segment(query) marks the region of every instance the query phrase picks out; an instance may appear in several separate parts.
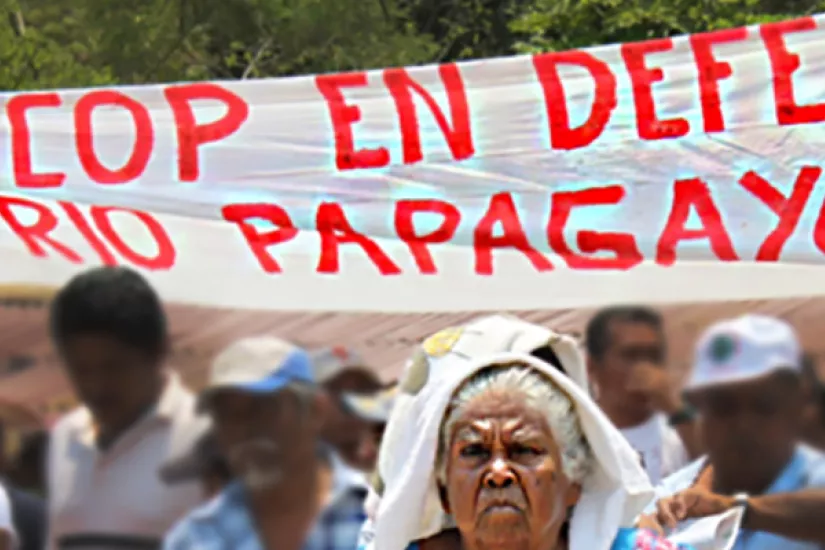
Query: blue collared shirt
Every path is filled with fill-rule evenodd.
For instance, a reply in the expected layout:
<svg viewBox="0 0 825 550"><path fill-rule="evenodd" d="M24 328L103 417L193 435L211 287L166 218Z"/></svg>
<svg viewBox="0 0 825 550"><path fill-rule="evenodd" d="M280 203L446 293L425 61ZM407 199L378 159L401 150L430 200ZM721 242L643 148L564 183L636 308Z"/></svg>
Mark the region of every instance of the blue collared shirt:
<svg viewBox="0 0 825 550"><path fill-rule="evenodd" d="M236 481L206 504L194 510L172 529L164 541L163 550L264 550L247 504L245 487ZM302 550L355 550L361 525L366 518L363 507L367 492L363 476L345 466L335 459L333 463L333 496L318 518Z"/></svg>
<svg viewBox="0 0 825 550"><path fill-rule="evenodd" d="M800 444L789 462L765 494L785 493L810 488L825 488L825 454ZM821 550L822 547L817 544L790 539L764 532L756 532L742 529L732 550ZM664 480L656 490L657 499L675 494L692 486L699 475L705 463L706 458L701 458ZM651 512L655 510L655 504L647 511Z"/></svg>

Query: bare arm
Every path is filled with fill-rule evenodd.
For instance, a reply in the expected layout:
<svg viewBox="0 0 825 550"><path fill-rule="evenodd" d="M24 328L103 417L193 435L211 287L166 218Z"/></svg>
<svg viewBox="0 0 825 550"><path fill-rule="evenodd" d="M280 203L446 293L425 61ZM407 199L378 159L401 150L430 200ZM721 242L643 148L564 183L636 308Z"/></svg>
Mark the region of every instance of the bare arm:
<svg viewBox="0 0 825 550"><path fill-rule="evenodd" d="M806 541L825 545L825 522L822 517L825 506L825 489L813 488L789 493L779 493L749 497L742 527L747 530L765 532L791 539ZM700 486L695 486L672 496L661 499L657 502L656 522L670 529L686 520L711 516L723 513L738 506L736 497L716 494L708 491Z"/></svg>
<svg viewBox="0 0 825 550"><path fill-rule="evenodd" d="M790 493L781 493L750 497L748 501L748 507L743 523L743 527L750 530L768 532L788 538L802 540L825 545L825 521L823 521L823 512L825 512L825 489L816 488Z"/></svg>

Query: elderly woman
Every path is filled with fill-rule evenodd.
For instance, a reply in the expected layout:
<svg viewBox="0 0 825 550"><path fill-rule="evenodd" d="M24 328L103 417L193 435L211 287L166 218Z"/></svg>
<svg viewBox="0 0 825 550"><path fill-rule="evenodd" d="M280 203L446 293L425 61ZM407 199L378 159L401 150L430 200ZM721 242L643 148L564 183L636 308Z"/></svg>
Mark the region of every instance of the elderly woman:
<svg viewBox="0 0 825 550"><path fill-rule="evenodd" d="M402 550L413 542L430 539L449 526L432 524L430 508L435 501L456 527L458 537L441 537L441 547L471 550L597 550L678 547L631 526L652 495L651 487L632 450L581 388L548 363L526 354L498 354L476 362L457 361L439 367L438 379L426 384L416 396L421 417L411 419L419 434L407 457L408 468L392 479L384 479L384 492L377 513L374 537L370 544L374 550Z"/></svg>
<svg viewBox="0 0 825 550"><path fill-rule="evenodd" d="M434 384L442 371L440 365L458 362L471 362L495 353L510 352L527 353L551 365L566 375L581 388L588 390L587 372L576 341L570 337L558 334L544 327L507 315L489 315L476 318L463 325L447 328L426 338L409 361L400 386L401 391L385 431L385 437L389 442L381 446L390 450L380 453L378 467L373 480L374 489L367 500L367 513L373 519L379 505L384 477L395 478L398 472L407 468L408 446L414 443L418 428L408 420L416 414L416 397L427 384ZM438 527L451 521L439 506L430 506L427 521ZM371 541L374 535L372 519L368 519L361 533L364 542Z"/></svg>
<svg viewBox="0 0 825 550"><path fill-rule="evenodd" d="M573 509L581 497L582 483L592 466L592 451L582 433L572 402L560 388L550 383L527 363L513 361L478 372L461 385L450 403L439 437L440 448L436 460L438 486L445 510L452 515L466 550L497 548L512 550L555 549L566 545L564 528L567 523L569 510Z"/></svg>

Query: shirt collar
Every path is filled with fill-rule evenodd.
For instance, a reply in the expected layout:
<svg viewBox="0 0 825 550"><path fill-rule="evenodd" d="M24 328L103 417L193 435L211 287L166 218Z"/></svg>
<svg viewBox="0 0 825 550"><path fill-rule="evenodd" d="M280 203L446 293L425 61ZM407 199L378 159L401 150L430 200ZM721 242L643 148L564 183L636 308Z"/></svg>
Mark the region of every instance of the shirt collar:
<svg viewBox="0 0 825 550"><path fill-rule="evenodd" d="M159 401L153 412L155 416L163 420L168 421L173 420L180 411L182 406L186 406L188 402L187 398L188 392L182 382L179 374L174 371L167 371L167 380L166 385Z"/></svg>

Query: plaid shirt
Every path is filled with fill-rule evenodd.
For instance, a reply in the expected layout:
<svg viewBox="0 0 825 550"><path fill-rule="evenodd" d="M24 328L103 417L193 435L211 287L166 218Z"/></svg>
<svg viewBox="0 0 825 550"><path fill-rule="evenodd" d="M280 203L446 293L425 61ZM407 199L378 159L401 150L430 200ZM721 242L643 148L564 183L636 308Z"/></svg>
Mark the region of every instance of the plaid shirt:
<svg viewBox="0 0 825 550"><path fill-rule="evenodd" d="M193 511L172 529L164 541L163 550L265 550L258 536L253 519L248 508L244 487L236 481L211 501ZM311 531L302 550L356 550L360 527L366 518L363 506L367 493L364 477L334 460L334 480L333 497L321 514Z"/></svg>

